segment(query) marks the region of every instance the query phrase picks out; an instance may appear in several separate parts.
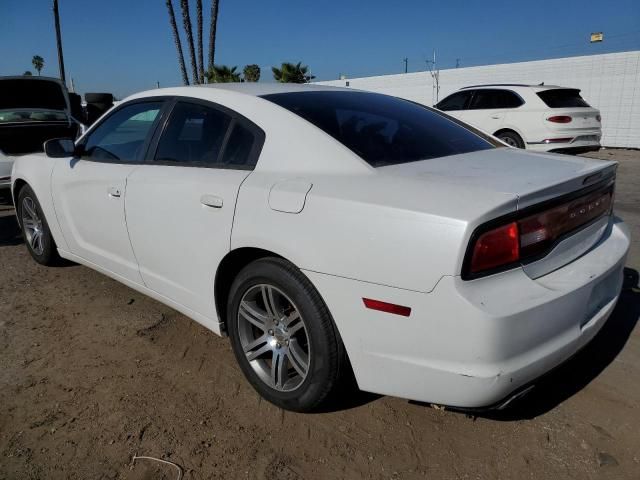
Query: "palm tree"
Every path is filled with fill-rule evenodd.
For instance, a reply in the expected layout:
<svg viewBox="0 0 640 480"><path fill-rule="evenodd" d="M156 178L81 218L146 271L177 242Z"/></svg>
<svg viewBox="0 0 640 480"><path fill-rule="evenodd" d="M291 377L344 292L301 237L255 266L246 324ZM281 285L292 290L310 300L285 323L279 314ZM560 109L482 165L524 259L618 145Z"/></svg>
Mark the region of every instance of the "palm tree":
<svg viewBox="0 0 640 480"><path fill-rule="evenodd" d="M183 25L185 30L190 56L192 71L193 83L195 84L199 83L198 80L197 65L191 23L189 11L189 0L181 0L181 7L183 19Z"/></svg>
<svg viewBox="0 0 640 480"><path fill-rule="evenodd" d="M231 67L224 65L214 65L207 73L207 78L209 83L223 83L240 82L241 80L239 72L237 72L237 66Z"/></svg>
<svg viewBox="0 0 640 480"><path fill-rule="evenodd" d="M215 50L216 34L217 24L219 5L219 0L212 0L211 9L211 19L209 39L208 71L210 71L214 68Z"/></svg>
<svg viewBox="0 0 640 480"><path fill-rule="evenodd" d="M44 65L44 60L41 56L37 55L34 55L32 59L32 64L38 73L39 77L42 69Z"/></svg>
<svg viewBox="0 0 640 480"><path fill-rule="evenodd" d="M178 31L173 7L172 0L166 0L167 9L168 9L170 23L177 51L179 64L182 76L183 84L185 85L189 85L189 80L187 75L181 43Z"/></svg>
<svg viewBox="0 0 640 480"><path fill-rule="evenodd" d="M259 66L255 64L251 64L244 67L243 72L244 81L249 82L258 82L260 78L261 71Z"/></svg>
<svg viewBox="0 0 640 480"><path fill-rule="evenodd" d="M197 31L197 49L198 71L198 75L199 83L203 84L204 82L203 50L203 19L202 4L202 0L197 0L196 3Z"/></svg>
<svg viewBox="0 0 640 480"><path fill-rule="evenodd" d="M309 74L308 73L308 66L304 65L299 62L295 64L284 62L279 70L277 67L272 67L273 76L275 80L281 83L308 83L315 77Z"/></svg>

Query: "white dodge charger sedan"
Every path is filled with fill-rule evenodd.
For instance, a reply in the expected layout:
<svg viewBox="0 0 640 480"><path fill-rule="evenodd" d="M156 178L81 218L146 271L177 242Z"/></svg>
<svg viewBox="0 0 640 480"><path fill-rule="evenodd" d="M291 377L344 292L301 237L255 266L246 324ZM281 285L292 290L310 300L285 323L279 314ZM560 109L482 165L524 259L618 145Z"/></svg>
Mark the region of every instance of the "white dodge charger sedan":
<svg viewBox="0 0 640 480"><path fill-rule="evenodd" d="M262 396L282 408L300 411L312 410L340 390L341 381L351 370L361 390L464 408L499 407L530 388L537 378L573 355L596 334L612 311L621 290L623 268L629 245L629 231L612 212L616 163L513 149L433 109L385 95L328 87L267 84L246 84L159 89L131 96L102 117L75 143L68 139L49 140L43 154L27 155L16 161L12 175L12 193L28 249L37 262L50 265L62 257L91 267L184 313L216 333L228 335L243 373Z"/></svg>

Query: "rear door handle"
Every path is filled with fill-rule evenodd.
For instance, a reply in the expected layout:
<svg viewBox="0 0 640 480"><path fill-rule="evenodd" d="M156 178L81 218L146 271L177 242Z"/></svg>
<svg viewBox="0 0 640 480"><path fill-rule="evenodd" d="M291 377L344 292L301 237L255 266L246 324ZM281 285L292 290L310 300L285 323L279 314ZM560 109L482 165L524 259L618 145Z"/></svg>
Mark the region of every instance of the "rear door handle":
<svg viewBox="0 0 640 480"><path fill-rule="evenodd" d="M108 188L108 194L110 197L114 197L118 198L121 197L121 192L119 188L117 187L112 187Z"/></svg>
<svg viewBox="0 0 640 480"><path fill-rule="evenodd" d="M499 119L502 117L499 115L492 115L491 118L494 119Z"/></svg>
<svg viewBox="0 0 640 480"><path fill-rule="evenodd" d="M209 207L216 208L222 208L223 204L223 200L221 197L214 195L210 195L206 194L201 196L200 200L201 204Z"/></svg>

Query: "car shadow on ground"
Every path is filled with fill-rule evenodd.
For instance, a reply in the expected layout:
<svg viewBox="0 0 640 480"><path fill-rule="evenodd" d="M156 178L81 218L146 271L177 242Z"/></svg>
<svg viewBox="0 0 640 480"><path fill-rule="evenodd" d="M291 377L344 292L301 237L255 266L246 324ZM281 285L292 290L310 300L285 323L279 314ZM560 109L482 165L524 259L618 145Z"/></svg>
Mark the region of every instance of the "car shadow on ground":
<svg viewBox="0 0 640 480"><path fill-rule="evenodd" d="M7 209L0 207L0 246L5 246L18 245L24 243L16 218L12 210L7 208Z"/></svg>
<svg viewBox="0 0 640 480"><path fill-rule="evenodd" d="M600 331L588 345L571 359L541 379L529 393L512 403L505 410L484 412L473 415L500 421L510 421L534 418L546 413L581 390L600 374L617 356L621 352L640 317L640 307L639 272L630 268L625 268L623 289L615 310Z"/></svg>

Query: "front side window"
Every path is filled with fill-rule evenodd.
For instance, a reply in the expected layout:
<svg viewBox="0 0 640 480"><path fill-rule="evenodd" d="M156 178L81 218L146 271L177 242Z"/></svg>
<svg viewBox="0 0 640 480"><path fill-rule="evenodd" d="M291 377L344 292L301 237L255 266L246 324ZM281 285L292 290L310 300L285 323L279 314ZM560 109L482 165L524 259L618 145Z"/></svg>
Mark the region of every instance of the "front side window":
<svg viewBox="0 0 640 480"><path fill-rule="evenodd" d="M231 117L224 112L199 104L183 102L178 102L172 110L168 123L159 141L154 160L160 162L207 166L214 166L221 163L220 155L228 128L231 122Z"/></svg>
<svg viewBox="0 0 640 480"><path fill-rule="evenodd" d="M83 158L97 161L120 162L126 163L142 161L144 154L143 147L154 123L159 114L163 101L130 104L122 107L111 115L89 134L84 145Z"/></svg>
<svg viewBox="0 0 640 480"><path fill-rule="evenodd" d="M366 92L340 91L308 91L265 95L264 98L300 116L333 137L374 167L398 164L494 148L495 144L489 138L473 132L438 112L418 104L390 96Z"/></svg>
<svg viewBox="0 0 640 480"><path fill-rule="evenodd" d="M456 111L464 109L470 96L471 92L469 91L462 92L458 92L447 97L435 106L440 110L445 111Z"/></svg>

